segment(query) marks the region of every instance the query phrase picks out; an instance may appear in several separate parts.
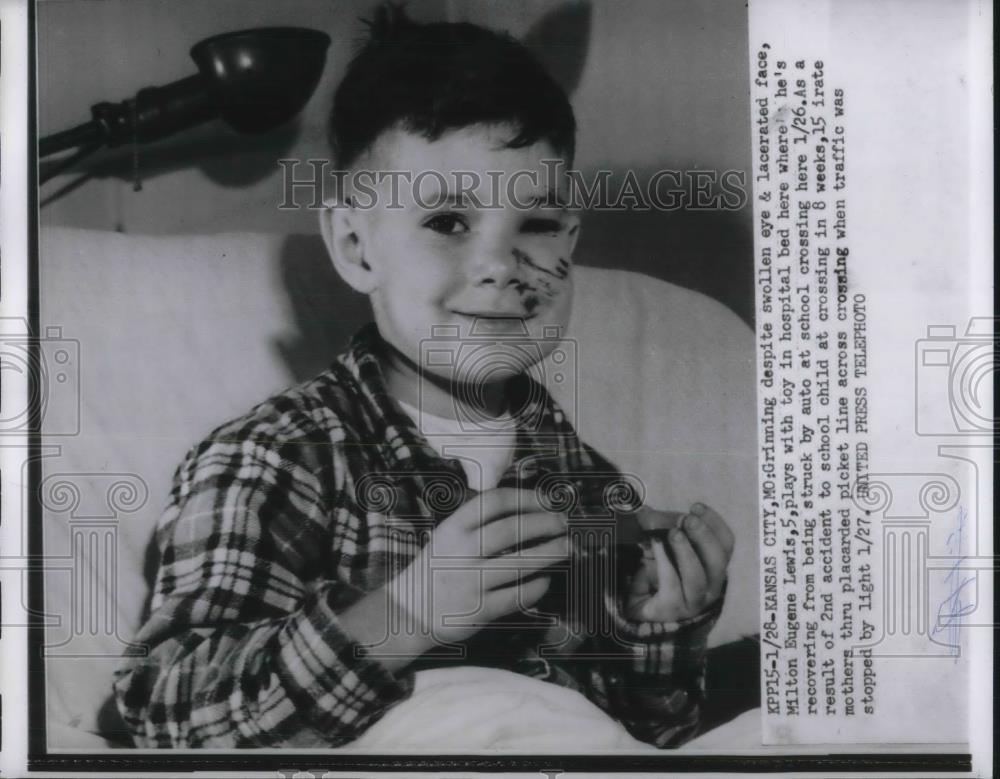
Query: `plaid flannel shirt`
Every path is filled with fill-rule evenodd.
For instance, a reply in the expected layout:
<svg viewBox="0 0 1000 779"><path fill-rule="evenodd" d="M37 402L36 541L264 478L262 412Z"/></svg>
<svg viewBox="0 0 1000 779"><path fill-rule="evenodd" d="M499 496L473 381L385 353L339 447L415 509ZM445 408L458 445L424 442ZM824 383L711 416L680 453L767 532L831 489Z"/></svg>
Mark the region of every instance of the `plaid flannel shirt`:
<svg viewBox="0 0 1000 779"><path fill-rule="evenodd" d="M169 502L156 531L161 557L149 617L135 640L149 649L143 657L126 657L114 675L117 703L137 747L337 746L349 743L411 692L414 670L456 662L498 666L580 690L642 740L661 746L678 744L696 733L704 690L705 641L722 605L684 623L636 623L624 618L613 573L585 583L584 608L575 611L558 574L541 605L559 614L554 625L533 613L517 614L479 632L466 643L462 658L423 657L395 675L380 663L374 650L359 645L339 626L337 614L406 565L426 536L413 529L432 527L474 494L459 461L442 459L386 390L377 355L380 339L372 324L356 334L349 349L318 377L267 400L242 417L219 428L188 452L175 474ZM525 375L526 400L518 415L514 458L499 487L537 488L543 480L600 495L621 479L615 467L579 439L560 408L541 386ZM609 558L607 546L589 544L592 560ZM570 516L586 522L593 515L584 501Z"/></svg>

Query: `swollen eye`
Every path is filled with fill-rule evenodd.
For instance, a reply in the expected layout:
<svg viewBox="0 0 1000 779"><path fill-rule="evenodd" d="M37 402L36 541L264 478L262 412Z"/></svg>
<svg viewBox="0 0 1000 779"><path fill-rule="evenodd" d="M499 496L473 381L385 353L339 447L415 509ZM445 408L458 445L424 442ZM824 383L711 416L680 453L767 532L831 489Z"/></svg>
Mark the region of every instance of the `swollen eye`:
<svg viewBox="0 0 1000 779"><path fill-rule="evenodd" d="M431 218L424 223L424 226L443 234L459 234L467 232L468 228L463 219L454 214L440 214Z"/></svg>
<svg viewBox="0 0 1000 779"><path fill-rule="evenodd" d="M561 231L563 227L562 223L558 220L546 219L530 219L525 221L522 227L522 231L526 233L539 234L557 233Z"/></svg>

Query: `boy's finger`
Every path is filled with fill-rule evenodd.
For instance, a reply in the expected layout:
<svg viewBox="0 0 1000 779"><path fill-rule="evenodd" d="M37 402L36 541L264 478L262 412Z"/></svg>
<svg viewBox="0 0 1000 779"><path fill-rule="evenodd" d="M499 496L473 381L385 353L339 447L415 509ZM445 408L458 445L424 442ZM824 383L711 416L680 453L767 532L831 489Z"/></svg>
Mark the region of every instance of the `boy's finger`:
<svg viewBox="0 0 1000 779"><path fill-rule="evenodd" d="M486 525L512 514L536 512L542 510L534 491L511 488L495 488L475 496L460 508L462 524L468 528L473 529Z"/></svg>
<svg viewBox="0 0 1000 779"><path fill-rule="evenodd" d="M566 558L565 544L559 539L554 539L531 550L533 555L528 556L518 553L493 558L483 563L483 575L484 589L493 589L507 585L512 581L555 564Z"/></svg>
<svg viewBox="0 0 1000 779"><path fill-rule="evenodd" d="M569 556L571 547L569 535L561 521L557 516L553 521L552 515L535 515L540 517L545 516L544 523L550 526L555 525L556 529L552 532L539 533L532 536L526 536L522 534L521 544L518 548L511 550L511 554L529 558L549 555L551 549L556 549L559 558L563 559Z"/></svg>
<svg viewBox="0 0 1000 779"><path fill-rule="evenodd" d="M652 572L650 566L643 564L638 570L633 577L631 582L630 589L631 594L637 596L648 595L656 592L656 573Z"/></svg>
<svg viewBox="0 0 1000 779"><path fill-rule="evenodd" d="M664 600L668 598L670 593L682 593L682 585L674 566L670 561L661 540L652 540L652 548L655 561L655 570L657 579L656 588L657 596L649 598L640 606L639 615L644 621L661 621L663 616L659 613Z"/></svg>
<svg viewBox="0 0 1000 779"><path fill-rule="evenodd" d="M550 586L550 576L542 576L521 581L514 585L494 590L487 597L492 601L495 608L504 613L510 613L529 608L539 601Z"/></svg>
<svg viewBox="0 0 1000 779"><path fill-rule="evenodd" d="M508 553L545 538L568 537L567 527L563 518L559 515L542 512L521 515L516 514L490 523L478 530L482 535L482 555L487 556L494 556Z"/></svg>
<svg viewBox="0 0 1000 779"><path fill-rule="evenodd" d="M731 557L735 544L735 536L725 519L712 508L702 503L693 503L690 513L702 519L712 530L720 540L728 558Z"/></svg>
<svg viewBox="0 0 1000 779"><path fill-rule="evenodd" d="M699 608L704 601L708 584L708 580L702 564L686 534L678 529L670 532L669 538L672 547L684 597L689 607Z"/></svg>
<svg viewBox="0 0 1000 779"><path fill-rule="evenodd" d="M682 528L689 539L702 563L710 585L724 577L730 557L718 536L702 518L692 514L685 517Z"/></svg>
<svg viewBox="0 0 1000 779"><path fill-rule="evenodd" d="M681 582L676 569L669 558L662 541L657 539L652 541L652 547L655 563L655 579L653 586L656 592L666 591L681 592Z"/></svg>

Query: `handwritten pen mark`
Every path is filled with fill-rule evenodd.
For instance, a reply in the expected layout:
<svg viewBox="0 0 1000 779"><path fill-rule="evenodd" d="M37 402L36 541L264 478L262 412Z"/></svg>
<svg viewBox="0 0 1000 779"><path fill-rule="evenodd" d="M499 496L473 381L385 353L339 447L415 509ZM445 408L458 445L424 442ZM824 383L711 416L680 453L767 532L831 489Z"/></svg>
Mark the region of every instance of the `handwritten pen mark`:
<svg viewBox="0 0 1000 779"><path fill-rule="evenodd" d="M963 618L976 610L976 602L964 603L961 594L969 584L975 583L976 578L975 574L960 578L962 564L968 559L962 555L963 533L968 514L964 507L959 506L957 527L946 538L947 554L958 557L945 576L945 580L951 587L948 595L938 606L935 623L931 631L931 638L943 631L947 631L946 640L953 651L956 662L961 653L959 632Z"/></svg>

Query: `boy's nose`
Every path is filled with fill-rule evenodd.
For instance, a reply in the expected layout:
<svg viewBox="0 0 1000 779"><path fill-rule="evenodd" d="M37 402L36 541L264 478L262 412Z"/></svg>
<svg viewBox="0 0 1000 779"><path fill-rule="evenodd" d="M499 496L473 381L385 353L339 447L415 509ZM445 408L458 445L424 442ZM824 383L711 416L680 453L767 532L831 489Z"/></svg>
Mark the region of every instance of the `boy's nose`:
<svg viewBox="0 0 1000 779"><path fill-rule="evenodd" d="M520 264L511 246L502 247L480 253L476 260L472 270L473 280L476 286L491 286L499 290L520 284L522 280L520 276Z"/></svg>

